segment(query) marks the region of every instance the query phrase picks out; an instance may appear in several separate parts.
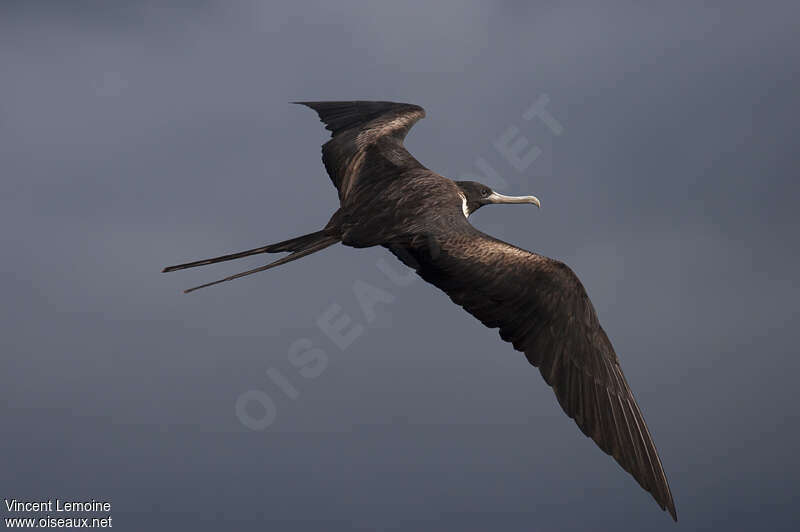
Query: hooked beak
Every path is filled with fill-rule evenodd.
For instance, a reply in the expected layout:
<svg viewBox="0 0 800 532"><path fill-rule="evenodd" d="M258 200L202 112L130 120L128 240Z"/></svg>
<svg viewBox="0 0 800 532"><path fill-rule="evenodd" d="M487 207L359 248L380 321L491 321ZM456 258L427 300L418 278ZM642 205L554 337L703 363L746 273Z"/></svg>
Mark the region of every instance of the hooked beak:
<svg viewBox="0 0 800 532"><path fill-rule="evenodd" d="M518 204L529 203L541 207L539 199L534 196L507 196L493 191L485 200L487 203L500 204Z"/></svg>

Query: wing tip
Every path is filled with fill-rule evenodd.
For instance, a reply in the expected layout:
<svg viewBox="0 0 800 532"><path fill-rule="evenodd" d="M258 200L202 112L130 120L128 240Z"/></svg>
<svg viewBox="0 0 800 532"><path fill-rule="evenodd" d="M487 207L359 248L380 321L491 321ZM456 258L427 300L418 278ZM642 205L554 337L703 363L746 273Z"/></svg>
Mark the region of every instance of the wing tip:
<svg viewBox="0 0 800 532"><path fill-rule="evenodd" d="M582 411L574 405L569 403L570 394L562 393L563 388L553 375L549 375L541 361L537 361L528 355L529 346L519 342L520 350L524 352L532 364L537 367L547 383L553 388L557 399L565 414L574 421L583 434L592 439L602 451L611 456L654 500L661 510L666 512L677 522L677 513L672 493L652 438L634 398L630 395L635 411L631 411L632 420L643 423L644 433L640 432L641 440L634 438L634 434L629 430L617 435L609 431L613 425L608 425L606 429L610 434L604 436L604 429L591 430L582 416ZM645 474L635 469L636 443L644 444L642 451L654 457L656 465L644 470ZM619 431L613 409L614 402L609 396L609 405L615 430ZM626 427L629 422L629 417L623 409L621 413ZM626 390L630 393L630 388L625 381ZM630 437L626 444L625 433ZM612 394L619 398L612 390Z"/></svg>
<svg viewBox="0 0 800 532"><path fill-rule="evenodd" d="M671 491L668 485L666 487L667 491L666 494L667 498L662 507L672 518L674 522L678 522L676 507L672 495Z"/></svg>
<svg viewBox="0 0 800 532"><path fill-rule="evenodd" d="M404 113L418 113L417 117L409 123L408 127L426 115L422 107L414 104L386 101L351 100L353 101L293 101L289 103L307 106L315 111L328 130L335 135L343 131L359 127L387 113L397 112Z"/></svg>

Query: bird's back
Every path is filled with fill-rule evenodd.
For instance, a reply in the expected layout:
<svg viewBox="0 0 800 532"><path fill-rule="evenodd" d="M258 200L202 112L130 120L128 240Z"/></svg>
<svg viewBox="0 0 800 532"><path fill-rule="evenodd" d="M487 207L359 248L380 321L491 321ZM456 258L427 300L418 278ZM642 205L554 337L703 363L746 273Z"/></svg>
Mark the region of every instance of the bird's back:
<svg viewBox="0 0 800 532"><path fill-rule="evenodd" d="M357 247L389 244L397 240L417 235L442 234L467 225L462 211L458 187L453 181L422 167L399 171L389 179L365 183L353 192L352 199L340 208L346 220L343 225L343 243Z"/></svg>

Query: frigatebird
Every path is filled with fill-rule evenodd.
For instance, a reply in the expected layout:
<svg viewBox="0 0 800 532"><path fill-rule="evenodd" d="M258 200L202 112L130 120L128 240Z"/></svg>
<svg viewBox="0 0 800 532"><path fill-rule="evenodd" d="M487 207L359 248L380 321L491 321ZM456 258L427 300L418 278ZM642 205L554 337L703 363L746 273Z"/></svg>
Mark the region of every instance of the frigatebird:
<svg viewBox="0 0 800 532"><path fill-rule="evenodd" d="M611 455L677 521L674 501L657 450L613 348L579 279L565 263L517 247L483 233L469 224L468 217L484 205L515 203L541 205L535 196L505 196L480 183L450 180L424 167L405 149L403 141L411 127L426 114L418 105L377 101L294 102L314 109L333 137L322 146L322 161L339 194L340 207L322 230L273 244L223 256L167 267L164 273L264 253L290 253L272 263L184 291L188 292L285 264L338 243L357 248L383 246L489 328L499 328L499 335L535 365L553 390L564 412L605 452Z"/></svg>

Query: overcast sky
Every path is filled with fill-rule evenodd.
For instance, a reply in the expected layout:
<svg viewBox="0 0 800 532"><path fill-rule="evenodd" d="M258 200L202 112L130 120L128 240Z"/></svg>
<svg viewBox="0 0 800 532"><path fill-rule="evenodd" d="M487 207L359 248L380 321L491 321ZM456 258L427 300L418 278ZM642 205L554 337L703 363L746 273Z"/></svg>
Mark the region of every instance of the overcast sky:
<svg viewBox="0 0 800 532"><path fill-rule="evenodd" d="M509 2L284 3L262 2L30 2L4 2L0 8L0 265L3 435L0 439L0 486L4 499L108 499L116 529L266 530L792 530L800 518L797 501L800 478L797 380L800 163L796 131L800 100L800 9L792 2L726 2L724 9L673 4ZM505 193L538 195L543 207L485 207L470 221L498 238L565 261L582 277L653 433L674 494L680 520L677 527L643 490L569 421L534 367L433 287L414 277L385 250L334 247L285 267L184 296L181 289L263 264L264 257L162 276L162 266L263 245L320 229L338 205L318 154L327 134L312 111L287 102L318 99L378 99L416 103L428 110L405 143L422 164L448 177L486 181ZM373 313L358 303L364 289L383 299ZM346 339L324 331L344 319ZM502 146L516 143L518 159L502 155ZM527 113L538 102L551 120Z"/></svg>

